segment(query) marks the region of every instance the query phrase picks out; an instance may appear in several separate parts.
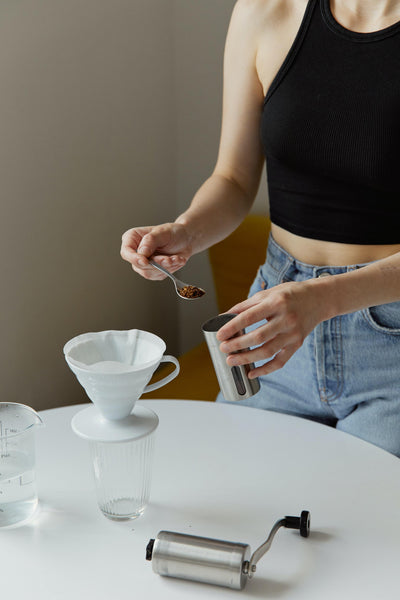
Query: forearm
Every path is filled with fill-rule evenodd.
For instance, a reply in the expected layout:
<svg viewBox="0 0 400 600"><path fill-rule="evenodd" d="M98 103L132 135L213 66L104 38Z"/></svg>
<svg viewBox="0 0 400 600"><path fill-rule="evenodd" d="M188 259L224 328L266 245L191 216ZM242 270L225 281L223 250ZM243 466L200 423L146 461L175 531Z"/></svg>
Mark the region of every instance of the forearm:
<svg viewBox="0 0 400 600"><path fill-rule="evenodd" d="M197 192L194 197L189 208L177 218L176 222L184 225L189 233L193 253L200 252L221 240L231 233L238 226L249 211L253 203L256 191L247 192L236 182L214 171Z"/></svg>
<svg viewBox="0 0 400 600"><path fill-rule="evenodd" d="M329 277L315 279L309 281L310 285L314 286L314 290L321 303L323 320L339 315L357 311L369 307L396 301L400 301L400 253L395 254L372 263L364 267L350 271L346 273Z"/></svg>

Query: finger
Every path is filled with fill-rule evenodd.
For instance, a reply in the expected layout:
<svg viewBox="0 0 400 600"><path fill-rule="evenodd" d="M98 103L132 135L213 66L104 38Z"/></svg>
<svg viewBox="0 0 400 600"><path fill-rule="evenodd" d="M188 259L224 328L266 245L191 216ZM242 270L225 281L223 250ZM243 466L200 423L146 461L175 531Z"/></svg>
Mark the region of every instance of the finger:
<svg viewBox="0 0 400 600"><path fill-rule="evenodd" d="M169 271L174 272L181 268L185 265L187 261L186 257L182 255L178 255L174 254L175 255L158 255L153 257L153 260Z"/></svg>
<svg viewBox="0 0 400 600"><path fill-rule="evenodd" d="M150 232L146 233L142 238L137 249L137 252L144 255L148 257L152 256L153 254L157 254L157 249L160 249L167 245L171 240L171 231L163 226L158 227L154 228Z"/></svg>
<svg viewBox="0 0 400 600"><path fill-rule="evenodd" d="M138 254L137 252L133 251L127 252L129 251L124 251L124 255L121 250L121 254L124 259L126 255L126 260L131 263L133 269L142 275L142 271L147 272L156 270L150 264L147 257Z"/></svg>
<svg viewBox="0 0 400 600"><path fill-rule="evenodd" d="M128 246L122 246L120 253L122 258L131 264L135 271L141 268L147 268L145 267L151 268L146 257L140 255L134 250Z"/></svg>
<svg viewBox="0 0 400 600"><path fill-rule="evenodd" d="M266 344L237 353L231 354L227 357L227 364L230 366L238 366L257 362L270 359L283 349L288 341L285 337L279 335Z"/></svg>
<svg viewBox="0 0 400 600"><path fill-rule="evenodd" d="M278 352L274 358L266 363L249 371L248 376L251 379L264 375L267 375L283 367L293 355L298 348L294 346L287 346Z"/></svg>
<svg viewBox="0 0 400 600"><path fill-rule="evenodd" d="M139 246L143 236L149 231L150 227L144 227L140 228L134 228L127 231L122 235L121 247L120 252L122 258L128 262L132 262L135 258L137 253L137 249Z"/></svg>
<svg viewBox="0 0 400 600"><path fill-rule="evenodd" d="M229 339L236 335L245 328L270 317L267 304L264 302L262 305L256 300L251 303L252 299L249 299L246 309L219 329L216 337L221 342Z"/></svg>
<svg viewBox="0 0 400 600"><path fill-rule="evenodd" d="M131 240L127 238L125 240L123 236L120 250L120 254L123 259L129 262L132 262L135 258L137 254L136 250L136 246L135 242L131 242Z"/></svg>
<svg viewBox="0 0 400 600"><path fill-rule="evenodd" d="M165 279L166 275L162 273L149 263L148 258L133 251L125 256L121 253L121 254L127 261L131 263L132 269L146 279L161 280ZM183 267L187 260L183 257L174 255L172 256L160 256L154 257L154 261L170 271L173 272Z"/></svg>
<svg viewBox="0 0 400 600"><path fill-rule="evenodd" d="M145 226L143 227L135 227L128 230L123 233L122 238L122 243L125 245L129 245L136 250L144 236L151 232L152 228L151 226Z"/></svg>
<svg viewBox="0 0 400 600"><path fill-rule="evenodd" d="M162 273L153 267L149 266L150 267L146 269L138 268L134 265L132 263L132 268L133 270L144 278L148 280L159 281L161 281L167 277Z"/></svg>
<svg viewBox="0 0 400 600"><path fill-rule="evenodd" d="M129 246L122 245L120 250L120 254L123 259L131 264L135 259L137 252L134 250Z"/></svg>
<svg viewBox="0 0 400 600"><path fill-rule="evenodd" d="M247 348L261 345L276 337L279 332L279 325L276 320L273 319L265 324L258 327L249 332L243 334L229 339L220 344L220 350L225 353L228 354L241 351Z"/></svg>

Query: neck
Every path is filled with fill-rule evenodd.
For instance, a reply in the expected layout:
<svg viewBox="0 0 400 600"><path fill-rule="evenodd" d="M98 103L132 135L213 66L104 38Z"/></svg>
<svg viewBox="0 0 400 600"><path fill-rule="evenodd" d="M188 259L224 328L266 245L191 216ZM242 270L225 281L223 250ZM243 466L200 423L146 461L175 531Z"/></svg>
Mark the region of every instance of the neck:
<svg viewBox="0 0 400 600"><path fill-rule="evenodd" d="M367 32L381 29L387 27L400 20L400 2L397 0L330 0L332 13L338 21L347 28L362 32Z"/></svg>

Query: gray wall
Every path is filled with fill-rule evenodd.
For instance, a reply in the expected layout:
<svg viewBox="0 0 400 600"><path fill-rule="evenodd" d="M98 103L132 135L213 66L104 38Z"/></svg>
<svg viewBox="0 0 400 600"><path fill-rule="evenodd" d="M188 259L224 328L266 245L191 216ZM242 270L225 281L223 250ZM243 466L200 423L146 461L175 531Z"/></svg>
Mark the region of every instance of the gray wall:
<svg viewBox="0 0 400 600"><path fill-rule="evenodd" d="M143 328L156 333L166 340L168 353L177 354L201 340L200 323L216 311L206 254L197 258L181 273L209 289L208 299L201 305L176 301L169 281L153 283L140 279L119 256L120 236L128 227L172 220L189 202L196 188L210 172L216 159L220 123L223 44L234 0L20 0L3 0L0 6L0 178L1 334L0 357L1 401L23 402L39 409L86 400L83 393L64 361L61 348L68 339L81 332L105 329Z"/></svg>
<svg viewBox="0 0 400 600"><path fill-rule="evenodd" d="M160 301L161 290L170 291L167 283L153 285L137 276L119 256L121 234L130 226L170 219L175 215L175 157L172 149L175 139L174 111L172 17L170 2L155 0L36 0L3 0L0 6L0 148L1 216L0 220L1 292L1 351L0 360L1 400L25 402L38 409L82 400L84 395L63 361L62 348L65 341L80 332L113 328L142 328L155 332L168 341L168 351L178 352L176 334L178 323L177 303L170 292Z"/></svg>

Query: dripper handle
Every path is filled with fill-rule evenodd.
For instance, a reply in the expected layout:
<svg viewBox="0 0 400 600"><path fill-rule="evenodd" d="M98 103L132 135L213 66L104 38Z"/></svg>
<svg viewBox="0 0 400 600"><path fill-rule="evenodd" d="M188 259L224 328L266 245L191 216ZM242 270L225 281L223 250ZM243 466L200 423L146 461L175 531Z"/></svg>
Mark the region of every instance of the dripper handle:
<svg viewBox="0 0 400 600"><path fill-rule="evenodd" d="M147 385L143 391L143 393L151 392L165 385L174 379L178 375L180 370L180 366L178 360L174 357L170 355L164 355L161 359L160 363L163 362L170 362L175 365L175 369L171 373L160 380L152 384Z"/></svg>

